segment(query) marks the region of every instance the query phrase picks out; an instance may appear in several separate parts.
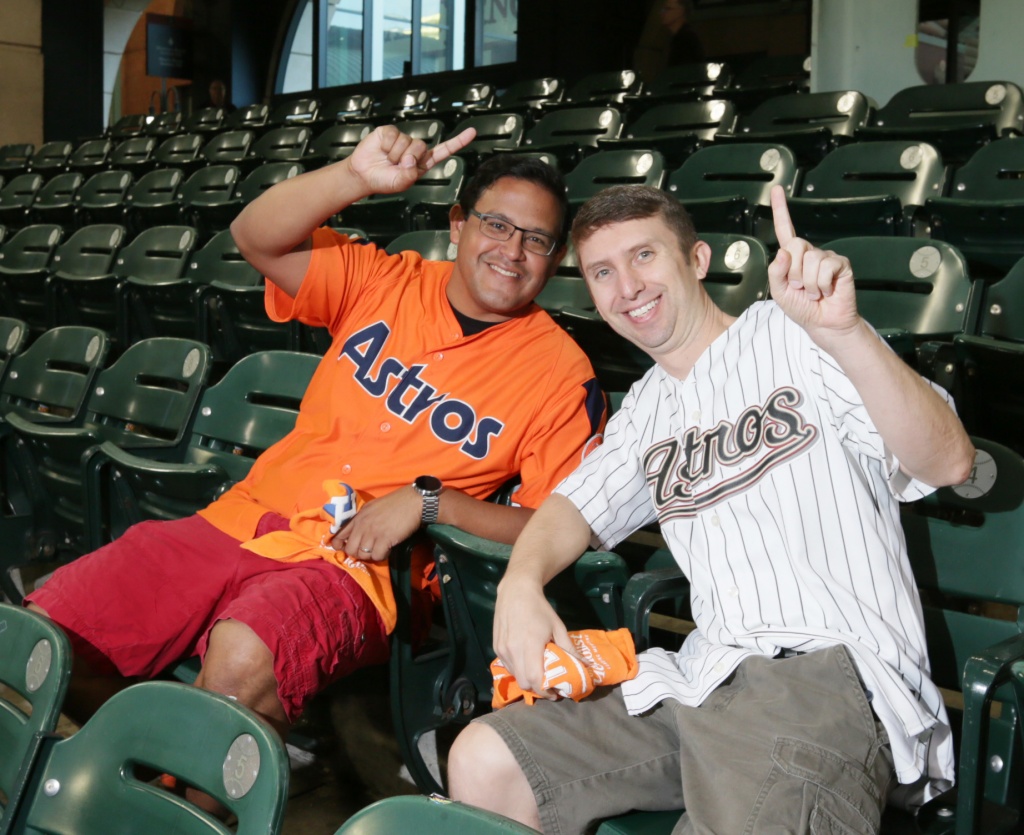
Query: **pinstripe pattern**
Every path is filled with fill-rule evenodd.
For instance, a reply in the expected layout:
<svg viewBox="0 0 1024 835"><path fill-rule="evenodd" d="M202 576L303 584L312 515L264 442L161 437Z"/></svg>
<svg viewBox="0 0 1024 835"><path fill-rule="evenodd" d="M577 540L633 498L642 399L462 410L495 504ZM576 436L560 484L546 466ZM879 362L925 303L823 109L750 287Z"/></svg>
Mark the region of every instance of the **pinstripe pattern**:
<svg viewBox="0 0 1024 835"><path fill-rule="evenodd" d="M783 649L809 651L841 643L850 649L878 716L888 730L899 780L910 784L926 773L933 781L927 796L946 786L953 773L952 743L941 695L929 679L920 602L906 555L897 501L917 499L932 489L902 475L874 427L855 389L838 367L772 301L755 304L701 355L687 379L679 382L657 366L633 386L620 411L609 421L604 443L557 489L579 508L604 546L613 547L636 529L657 519L679 565L691 581L693 618L698 626L677 654L654 649L642 654L639 676L622 687L630 713L643 712L667 697L696 706L750 654L773 656Z"/></svg>

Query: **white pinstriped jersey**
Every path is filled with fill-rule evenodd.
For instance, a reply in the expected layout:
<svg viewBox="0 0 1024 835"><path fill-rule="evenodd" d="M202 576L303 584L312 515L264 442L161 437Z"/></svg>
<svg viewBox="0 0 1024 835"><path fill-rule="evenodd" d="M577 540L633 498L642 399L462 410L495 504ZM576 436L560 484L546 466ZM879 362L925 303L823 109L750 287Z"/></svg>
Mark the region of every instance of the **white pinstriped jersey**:
<svg viewBox="0 0 1024 835"><path fill-rule="evenodd" d="M610 548L641 527L657 519L671 551L691 583L692 614L697 627L677 654L655 649L642 654L638 677L622 686L629 713L641 713L668 697L696 706L749 655L775 656L781 650L811 651L840 643L849 647L877 715L888 731L900 783L912 783L927 774L926 798L949 786L953 773L953 748L941 695L930 679L920 601L906 554L897 501L918 499L933 489L903 475L875 429L854 386L836 364L773 301L754 304L704 351L685 380L677 380L657 365L633 386L607 428L604 441L557 490L578 507L604 547Z"/></svg>

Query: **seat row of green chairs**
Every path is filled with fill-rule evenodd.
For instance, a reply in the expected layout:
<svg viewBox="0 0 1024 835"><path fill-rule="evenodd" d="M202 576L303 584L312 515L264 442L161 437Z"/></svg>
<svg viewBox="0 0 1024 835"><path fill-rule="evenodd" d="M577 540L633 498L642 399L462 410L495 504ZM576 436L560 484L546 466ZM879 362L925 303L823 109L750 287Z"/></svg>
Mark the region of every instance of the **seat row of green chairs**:
<svg viewBox="0 0 1024 835"><path fill-rule="evenodd" d="M230 367L219 381L210 386L212 359L209 347L193 340L161 337L138 341L108 365L109 340L104 332L89 327L63 326L45 332L22 352L9 355L0 385L0 507L0 530L7 544L0 555L0 587L9 599L19 601L24 593L23 569L63 562L108 543L130 525L143 520L180 518L205 506L230 485L244 477L256 456L292 429L306 387L320 358L295 351L257 351ZM10 344L15 344L25 324L2 318Z"/></svg>
<svg viewBox="0 0 1024 835"><path fill-rule="evenodd" d="M0 603L0 750L0 835L135 833L228 833L221 821L160 784L158 774L172 775L183 789L186 785L207 793L237 818L236 833L272 835L280 831L288 795L289 761L282 741L264 721L231 699L179 683L156 681L135 685L114 696L72 736L63 738L55 732L71 671L71 653L66 636L51 622L22 608Z"/></svg>

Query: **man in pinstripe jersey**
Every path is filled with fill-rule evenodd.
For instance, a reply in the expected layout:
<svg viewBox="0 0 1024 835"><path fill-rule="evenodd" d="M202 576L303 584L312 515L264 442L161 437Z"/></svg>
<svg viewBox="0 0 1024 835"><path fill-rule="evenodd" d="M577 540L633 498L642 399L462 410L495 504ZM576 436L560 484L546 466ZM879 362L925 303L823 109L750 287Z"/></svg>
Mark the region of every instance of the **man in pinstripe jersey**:
<svg viewBox="0 0 1024 835"><path fill-rule="evenodd" d="M580 264L598 309L614 329L649 353L658 363L631 390L606 430L605 441L548 499L522 532L499 590L494 630L495 649L523 688L542 691L544 645L551 640L572 651L564 626L543 596L543 585L593 543L609 548L655 519L690 584L695 628L677 654L655 649L642 654L638 678L579 703L556 700L506 708L476 721L457 739L448 763L452 796L505 814L546 832L582 832L598 819L633 809L685 809L674 832L876 832L892 780L905 785L903 795L927 800L953 779L952 744L941 696L929 677L920 604L905 551L897 505L968 477L974 451L945 394L912 372L857 314L851 263L797 237L780 187L771 194L779 251L768 272L774 301L756 304L735 320L716 307L701 286L711 256L679 204L653 188L621 187L606 190L581 209L572 229Z"/></svg>

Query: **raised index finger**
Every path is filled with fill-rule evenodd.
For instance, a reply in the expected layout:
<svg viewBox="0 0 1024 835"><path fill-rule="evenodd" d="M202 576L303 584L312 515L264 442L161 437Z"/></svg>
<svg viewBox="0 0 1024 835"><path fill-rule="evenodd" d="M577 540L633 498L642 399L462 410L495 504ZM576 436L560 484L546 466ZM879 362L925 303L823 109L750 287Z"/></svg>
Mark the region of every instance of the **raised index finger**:
<svg viewBox="0 0 1024 835"><path fill-rule="evenodd" d="M782 186L776 185L770 190L770 199L773 215L774 228L779 245L785 248L796 236L796 232L788 210L785 192Z"/></svg>
<svg viewBox="0 0 1024 835"><path fill-rule="evenodd" d="M428 170L438 163L466 147L476 136L476 128L467 128L459 134L441 143L432 149L426 160L426 164L424 170Z"/></svg>

